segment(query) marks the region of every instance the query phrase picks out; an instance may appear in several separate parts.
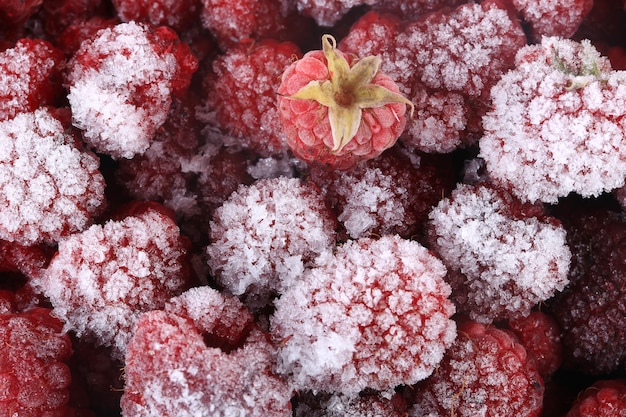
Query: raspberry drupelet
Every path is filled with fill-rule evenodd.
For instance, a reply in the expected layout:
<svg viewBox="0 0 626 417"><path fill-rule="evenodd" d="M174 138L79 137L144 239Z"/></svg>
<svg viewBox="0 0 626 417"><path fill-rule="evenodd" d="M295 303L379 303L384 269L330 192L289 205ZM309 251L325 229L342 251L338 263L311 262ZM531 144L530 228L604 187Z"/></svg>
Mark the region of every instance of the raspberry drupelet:
<svg viewBox="0 0 626 417"><path fill-rule="evenodd" d="M600 380L596 382L588 388L578 397L565 417L622 417L626 416L626 381L622 379L613 379L609 380Z"/></svg>
<svg viewBox="0 0 626 417"><path fill-rule="evenodd" d="M322 40L323 51L312 51L288 67L283 74L278 91L278 106L288 145L296 156L303 160L332 166L341 169L348 168L357 162L373 158L394 145L406 125L405 116L407 105L413 108L413 104L399 93L399 89L392 79L379 70L381 59L375 55L357 59L336 49L336 40L330 35L323 35Z"/></svg>
<svg viewBox="0 0 626 417"><path fill-rule="evenodd" d="M459 324L457 340L447 351L437 370L431 377L414 387L415 391L414 405L409 413L409 417L440 416L471 417L481 416L490 417L514 416L519 417L539 417L542 409L544 388L544 383L536 368L532 359L512 334L490 325L485 325L470 321Z"/></svg>
<svg viewBox="0 0 626 417"><path fill-rule="evenodd" d="M275 313L270 317L271 333L278 346L278 371L295 384L295 389L343 393L353 397L366 388L388 392L401 384L413 384L428 377L436 368L444 353L456 337L456 325L450 318L454 312L454 306L449 300L450 288L444 280L445 268L441 262L419 243L388 234L377 240L366 238L347 242L331 253L323 254L316 267L306 270L301 279L285 290L275 304Z"/></svg>
<svg viewBox="0 0 626 417"><path fill-rule="evenodd" d="M196 71L198 63L187 45L183 44L173 30L166 27L154 28L145 24L131 22L116 25L112 28L99 31L95 38L84 41L69 63L68 80L69 93L67 97L72 111L74 125L83 130L84 141L98 152L107 154L116 159L129 158L146 151L157 130L166 120L173 96L183 94L189 85L192 74Z"/></svg>
<svg viewBox="0 0 626 417"><path fill-rule="evenodd" d="M180 234L178 225L153 202L146 207L134 206L134 213L119 220L111 220L102 225L95 225L81 233L74 234L60 241L57 254L52 259L41 280L41 290L50 300L56 313L77 336L93 342L97 345L111 346L115 358L122 358L135 323L141 312L162 307L168 299L182 292L190 283L190 273L187 261L187 242Z"/></svg>
<svg viewBox="0 0 626 417"><path fill-rule="evenodd" d="M117 14L121 21L126 22L134 21L147 23L157 26L167 26L175 30L179 33L191 25L198 15L199 3L197 0L160 0L156 1L150 0L112 0L113 5Z"/></svg>

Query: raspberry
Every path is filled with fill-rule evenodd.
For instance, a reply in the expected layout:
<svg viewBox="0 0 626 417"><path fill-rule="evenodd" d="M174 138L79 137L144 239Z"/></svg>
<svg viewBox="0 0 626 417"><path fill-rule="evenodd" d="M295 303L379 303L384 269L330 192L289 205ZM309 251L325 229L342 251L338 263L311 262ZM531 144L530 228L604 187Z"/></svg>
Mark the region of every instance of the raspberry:
<svg viewBox="0 0 626 417"><path fill-rule="evenodd" d="M601 380L596 382L578 397L565 417L621 417L626 416L626 382L622 380L613 379L615 380Z"/></svg>
<svg viewBox="0 0 626 417"><path fill-rule="evenodd" d="M106 16L106 5L100 0L45 0L38 15L41 20L46 34L52 38L57 38L64 30L70 26L79 24L99 15ZM106 20L103 16L97 20ZM58 41L54 44L58 45Z"/></svg>
<svg viewBox="0 0 626 417"><path fill-rule="evenodd" d="M449 270L448 279L453 289L453 297L459 310L468 314L472 319L485 323L500 319L527 316L534 305L551 297L566 286L568 282L567 276L571 254L566 242L565 230L556 219L542 216L541 209L527 204L523 205L504 191L482 184L472 185L460 185L430 213L428 240L433 250L439 254Z"/></svg>
<svg viewBox="0 0 626 417"><path fill-rule="evenodd" d="M231 136L238 138L238 144L250 149L262 156L285 153L288 149L286 144L276 104L276 92L279 87L281 74L288 65L301 54L299 48L291 42L279 42L272 40L264 40L253 44L243 43L229 50L223 55L218 57L213 61L212 70L204 79L204 103L198 114L199 119Z"/></svg>
<svg viewBox="0 0 626 417"><path fill-rule="evenodd" d="M626 111L626 90L623 86L626 76L626 72L612 71L608 59L601 56L589 41L576 42L563 39L545 37L540 45L533 45L522 48L516 58L516 68L505 75L492 90L493 108L483 119L485 134L480 141L480 156L485 160L487 170L492 179L506 186L520 199L533 202L556 203L559 198L574 192L586 197L595 196L623 185L626 174L626 132L620 120Z"/></svg>
<svg viewBox="0 0 626 417"><path fill-rule="evenodd" d="M100 31L94 39L83 42L69 64L69 90L68 99L72 110L74 124L82 130L86 142L100 152L110 155L114 158L131 158L146 151L157 129L165 122L171 103L172 95L181 95L188 87L191 76L197 67L197 62L186 45L181 42L173 31L165 27L154 28L132 22L117 25L113 28Z"/></svg>
<svg viewBox="0 0 626 417"><path fill-rule="evenodd" d="M405 114L407 105L414 106L400 94L398 88L391 78L378 70L382 60L376 56L370 56L357 60L337 50L335 38L325 34L322 38L323 51L312 51L285 69L278 92L279 113L282 120L288 144L295 155L304 160L346 168L359 161L373 158L395 144L406 124Z"/></svg>
<svg viewBox="0 0 626 417"><path fill-rule="evenodd" d="M41 106L48 105L53 105L59 102L59 97L63 90L61 80L61 73L65 64L64 54L48 42L43 40L20 39L15 46L0 53L0 71L4 75L0 79L0 121L12 118L19 112L33 112Z"/></svg>
<svg viewBox="0 0 626 417"><path fill-rule="evenodd" d="M318 191L312 184L304 183L297 179L278 178L259 180L250 186L241 186L215 213L210 226L211 244L207 247L208 263L218 282L232 294L245 297L251 307L264 306L274 295L298 280L306 267L313 263L316 257L333 246L335 242L335 219Z"/></svg>
<svg viewBox="0 0 626 417"><path fill-rule="evenodd" d="M394 147L376 158L362 163L346 171L331 171L313 166L310 173L310 179L323 189L328 199L338 214L338 219L343 225L351 238L356 239L373 234L381 235L396 234L408 238L423 233L422 228L432 207L454 187L454 179L447 174L452 166L448 159L434 157L427 155L410 155Z"/></svg>
<svg viewBox="0 0 626 417"><path fill-rule="evenodd" d="M52 244L63 237L86 228L104 207L104 179L98 170L100 162L94 154L79 149L74 137L49 110L43 108L31 113L21 113L12 119L0 122L0 178L0 198L3 208L0 217L0 238L24 245L30 245L43 242Z"/></svg>
<svg viewBox="0 0 626 417"><path fill-rule="evenodd" d="M0 3L0 22L5 30L6 27L19 27L27 21L29 17L36 13L44 0L2 0Z"/></svg>
<svg viewBox="0 0 626 417"><path fill-rule="evenodd" d="M380 395L371 394L355 397L336 394L320 393L314 395L309 392L304 392L297 396L298 401L294 411L294 417L406 417L407 403L399 394L395 394L390 398L384 397Z"/></svg>
<svg viewBox="0 0 626 417"><path fill-rule="evenodd" d="M549 378L560 367L562 360L562 345L560 332L560 328L555 320L551 315L538 311L534 311L528 317L522 317L509 321L508 326L515 334L528 353L534 357L537 370L544 380Z"/></svg>
<svg viewBox="0 0 626 417"><path fill-rule="evenodd" d="M179 309L175 312L154 311L143 314L138 321L135 333L128 346L125 371L126 387L121 401L123 416L128 417L155 415L174 415L182 417L214 417L241 416L260 417L291 416L290 402L291 390L284 381L272 373L274 349L264 334L253 328L240 347L229 352L206 344L205 340L212 339L215 328L229 325L228 321L232 319L234 324L247 322L250 317L236 300L221 295L207 287L196 289L196 294L187 301L183 301L193 313L191 318Z"/></svg>
<svg viewBox="0 0 626 417"><path fill-rule="evenodd" d="M118 221L110 221L102 225L95 225L83 232L68 237L59 242L58 251L43 275L42 290L52 303L55 312L79 337L94 341L98 345L112 346L114 357L121 358L132 333L133 326L141 312L162 307L168 299L184 290L189 283L189 273L186 257L186 243L179 233L177 225L166 215L149 205L146 210L136 207L135 214Z"/></svg>
<svg viewBox="0 0 626 417"><path fill-rule="evenodd" d="M519 417L537 417L541 414L544 383L523 347L508 333L495 327L469 321L460 324L458 328L458 336L454 344L447 350L443 360L434 374L429 378L415 387L415 402L408 416L412 417L427 416L441 416L472 417L479 416L492 417L509 415Z"/></svg>
<svg viewBox="0 0 626 417"><path fill-rule="evenodd" d="M531 38L537 42L541 41L542 36L558 36L564 38L569 38L575 33L585 17L590 11L593 5L593 0L578 0L574 1L552 0L511 0L512 4L519 13L524 21L528 24Z"/></svg>
<svg viewBox="0 0 626 417"><path fill-rule="evenodd" d="M69 417L74 415L68 404L71 379L70 370L66 363L72 354L71 340L63 331L63 323L51 315L51 310L43 308L36 308L22 313L8 313L0 314L0 343L2 347L0 355L0 380L3 388L0 397L0 414L8 416L33 416Z"/></svg>
<svg viewBox="0 0 626 417"><path fill-rule="evenodd" d="M107 19L97 16L85 21L80 21L71 24L63 30L63 32L56 37L56 45L69 57L73 56L79 49L81 44L85 41L95 38L98 32L103 29L112 29L115 25L119 23L116 19Z"/></svg>
<svg viewBox="0 0 626 417"><path fill-rule="evenodd" d="M160 26L165 25L179 32L190 26L196 17L198 12L199 5L197 0L172 1L168 0L153 1L145 0L112 0L113 5L121 21L126 22L135 21L149 23L155 26Z"/></svg>
<svg viewBox="0 0 626 417"><path fill-rule="evenodd" d="M285 290L275 304L275 312L270 319L272 335L279 346L278 370L292 381L296 389L307 389L341 393L352 396L367 388L388 391L401 384L412 384L427 377L435 370L445 351L451 344L456 334L454 322L449 319L455 309L448 299L450 288L443 280L445 269L442 263L418 243L393 236L385 236L376 241L368 238L347 242L332 253L328 253L319 260L316 267L305 271L301 279Z"/></svg>
<svg viewBox="0 0 626 417"><path fill-rule="evenodd" d="M626 215L603 208L573 211L563 204L564 222L567 232L567 240L572 252L572 264L569 275L570 285L551 302L550 308L561 328L564 348L564 366L591 374L604 374L623 369L626 364L626 338L623 329L626 324L626 305L624 301L624 285L626 278Z"/></svg>

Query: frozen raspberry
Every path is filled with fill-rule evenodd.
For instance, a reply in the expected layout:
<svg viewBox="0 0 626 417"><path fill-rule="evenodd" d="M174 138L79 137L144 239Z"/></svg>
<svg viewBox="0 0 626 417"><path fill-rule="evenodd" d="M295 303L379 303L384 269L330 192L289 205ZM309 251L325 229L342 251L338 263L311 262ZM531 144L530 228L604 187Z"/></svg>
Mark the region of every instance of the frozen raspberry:
<svg viewBox="0 0 626 417"><path fill-rule="evenodd" d="M121 402L123 417L175 415L181 417L218 417L241 416L260 417L291 416L290 400L292 391L285 382L273 373L275 349L259 330L253 328L240 347L227 352L206 342L213 339L215 327L228 326L231 319L244 323L249 319L249 314L244 313L241 305L237 306L235 300L227 299L206 287L198 291L189 307L193 309L192 318L181 312L152 311L142 315L137 324L135 333L129 344L126 356L125 376L126 386Z"/></svg>
<svg viewBox="0 0 626 417"><path fill-rule="evenodd" d="M68 405L71 376L69 367L66 363L72 354L72 346L68 335L63 332L63 323L51 315L50 309L36 308L27 312L0 314L0 378L2 389L0 397L0 416L33 416L67 417L74 416L73 411Z"/></svg>
<svg viewBox="0 0 626 417"><path fill-rule="evenodd" d="M280 42L272 40L265 40L255 43L242 43L213 60L212 71L204 78L204 102L198 114L200 120L238 139L241 146L252 150L262 156L267 156L283 153L288 150L277 108L276 92L280 83L280 77L286 67L301 55L299 48L291 42Z"/></svg>
<svg viewBox="0 0 626 417"><path fill-rule="evenodd" d="M541 41L542 36L558 36L564 38L569 38L575 33L585 17L590 11L593 5L593 0L511 0L512 4L518 11L523 19L528 25L531 38L539 42Z"/></svg>
<svg viewBox="0 0 626 417"><path fill-rule="evenodd" d="M477 416L494 417L505 416L528 417L537 417L541 414L544 383L525 350L509 333L494 327L469 321L459 324L457 340L447 351L436 372L429 378L415 387L415 404L409 413L409 417L437 416L473 417Z"/></svg>
<svg viewBox="0 0 626 417"><path fill-rule="evenodd" d="M463 0L415 0L411 1L399 0L376 0L370 7L378 12L391 13L397 16L401 16L405 20L415 20L431 12L435 12L444 9L452 9L466 2Z"/></svg>
<svg viewBox="0 0 626 417"><path fill-rule="evenodd" d="M389 398L374 394L370 394L354 397L337 394L319 393L315 396L310 392L299 393L297 400L297 405L294 410L294 417L406 417L407 405L405 399L399 394L394 394Z"/></svg>
<svg viewBox="0 0 626 417"><path fill-rule="evenodd" d="M77 21L68 25L56 38L56 45L64 52L67 57L72 57L79 49L82 43L85 41L95 38L99 31L105 29L111 29L119 23L118 19L105 18L98 16L96 16L90 19Z"/></svg>
<svg viewBox="0 0 626 417"><path fill-rule="evenodd" d="M295 2L300 13L306 16L312 17L319 26L328 27L334 26L352 9L360 6L376 4L378 0L296 0Z"/></svg>
<svg viewBox="0 0 626 417"><path fill-rule="evenodd" d="M544 380L549 378L560 367L562 360L562 345L559 325L552 316L543 312L535 311L526 317L520 317L514 320L508 321L508 326L515 334L528 353L534 357L537 370Z"/></svg>
<svg viewBox="0 0 626 417"><path fill-rule="evenodd" d="M381 59L377 56L370 56L360 59L356 59L337 50L335 38L325 34L322 38L323 51L312 51L288 67L284 72L278 92L279 113L282 120L289 147L301 159L342 168L347 168L357 162L375 157L394 145L406 125L405 116L407 105L413 107L410 101L402 96L393 80L379 70Z"/></svg>
<svg viewBox="0 0 626 417"><path fill-rule="evenodd" d="M120 19L124 22L135 21L149 23L155 26L168 26L177 31L181 31L189 27L197 16L199 5L199 0L186 0L182 1L164 0L155 1L147 0L112 0L113 5Z"/></svg>
<svg viewBox="0 0 626 417"><path fill-rule="evenodd" d="M626 382L623 380L614 379L612 380L601 380L596 382L578 397L565 417L619 417L626 416Z"/></svg>
<svg viewBox="0 0 626 417"><path fill-rule="evenodd" d="M32 113L21 113L14 118L0 123L0 197L3 207L0 217L0 238L24 245L30 245L41 242L54 243L62 237L86 228L104 206L104 180L98 169L99 161L94 154L80 150L73 135L47 109L40 109Z"/></svg>
<svg viewBox="0 0 626 417"><path fill-rule="evenodd" d="M68 78L69 90L68 99L72 110L74 124L83 131L85 141L98 151L110 155L114 158L131 158L135 155L145 152L157 130L166 120L173 95L181 95L188 87L191 76L197 67L197 61L190 51L188 46L182 43L171 29L164 27L154 28L132 22L117 25L113 28L100 31L94 39L85 41L70 62Z"/></svg>
<svg viewBox="0 0 626 417"><path fill-rule="evenodd" d="M527 316L534 305L551 297L566 286L571 253L566 243L565 230L556 219L542 215L541 208L521 203L504 191L483 184L473 185L460 185L430 213L428 240L433 250L440 255L449 270L448 279L453 289L453 297L459 310L468 314L472 319L485 323L498 319Z"/></svg>
<svg viewBox="0 0 626 417"><path fill-rule="evenodd" d="M311 184L283 177L275 179L262 179L249 186L241 186L215 213L210 226L211 244L207 247L208 263L217 281L231 293L238 296L245 296L249 305L255 307L264 306L275 293L283 290L299 279L305 269L323 252L330 249L335 244L335 219L316 187Z"/></svg>
<svg viewBox="0 0 626 417"><path fill-rule="evenodd" d="M338 219L343 225L351 238L356 239L373 234L379 235L394 234L409 238L422 234L423 225L428 218L428 214L434 205L454 187L454 178L448 173L453 170L450 159L438 158L427 155L409 155L395 147L376 158L362 163L346 171L333 171L313 166L309 178L322 188L331 204L338 214Z"/></svg>
<svg viewBox="0 0 626 417"><path fill-rule="evenodd" d="M570 285L550 303L550 308L561 328L564 348L564 366L592 374L604 374L623 369L626 364L626 337L623 330L626 324L626 215L602 208L587 212L579 208L576 212L569 206L563 206L565 216L563 221L567 231L568 243L572 251L572 264L569 275Z"/></svg>
<svg viewBox="0 0 626 417"><path fill-rule="evenodd" d="M30 17L37 12L44 0L0 0L0 23L4 29L7 27L14 27L19 28Z"/></svg>
<svg viewBox="0 0 626 417"><path fill-rule="evenodd" d="M626 130L620 120L626 113L626 72L611 70L609 61L600 55L589 41L576 42L562 39L545 37L540 45L527 46L520 50L516 58L516 68L505 75L492 90L493 109L483 118L485 134L480 141L480 156L485 160L488 173L496 181L506 185L520 200L556 203L559 198L574 192L586 197L595 196L623 185L626 174Z"/></svg>
<svg viewBox="0 0 626 417"><path fill-rule="evenodd" d="M137 213L118 221L110 221L102 225L95 225L83 232L68 237L59 242L59 249L46 270L42 283L42 291L50 300L57 315L79 336L93 341L99 345L112 346L115 358L122 358L136 320L141 312L162 307L168 299L182 291L189 283L189 271L186 259L186 243L179 233L179 229L170 217L151 207L142 212L138 207Z"/></svg>
<svg viewBox="0 0 626 417"><path fill-rule="evenodd" d="M107 15L106 10L107 5L101 0L45 0L39 13L38 16L42 23L44 30L49 37L56 39L64 30L70 26L84 22L96 16L101 16L100 19L105 20Z"/></svg>
<svg viewBox="0 0 626 417"><path fill-rule="evenodd" d="M435 369L456 335L456 325L449 319L455 309L448 299L450 288L444 281L445 266L418 243L389 235L376 240L365 238L348 242L319 259L317 267L305 271L301 279L285 291L275 303L276 311L270 319L272 335L279 345L279 371L292 380L296 389L307 389L341 393L354 396L366 388L388 391L401 384L413 384L429 376Z"/></svg>
<svg viewBox="0 0 626 417"><path fill-rule="evenodd" d="M0 120L5 120L13 117L19 112L32 112L44 105L53 105L59 102L59 97L63 90L61 80L61 73L66 63L62 52L54 47L48 41L32 39L20 39L14 47L0 52L0 71L3 75L0 79Z"/></svg>

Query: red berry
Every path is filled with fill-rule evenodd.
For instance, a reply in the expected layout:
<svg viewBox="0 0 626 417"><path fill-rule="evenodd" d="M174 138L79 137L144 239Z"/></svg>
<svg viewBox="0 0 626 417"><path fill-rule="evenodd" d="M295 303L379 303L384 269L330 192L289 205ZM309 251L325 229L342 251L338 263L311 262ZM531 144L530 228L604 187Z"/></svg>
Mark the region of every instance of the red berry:
<svg viewBox="0 0 626 417"><path fill-rule="evenodd" d="M0 380L2 391L0 395L0 416L34 416L69 417L74 415L68 404L71 379L70 369L66 363L72 354L71 340L64 331L62 322L53 316L48 308L35 308L27 312L0 314Z"/></svg>
<svg viewBox="0 0 626 417"><path fill-rule="evenodd" d="M185 240L181 238L178 227L172 219L158 210L150 208L118 221L110 221L102 225L95 225L83 232L68 237L59 242L58 251L50 263L42 280L42 289L53 305L55 312L79 337L94 341L98 345L112 346L115 358L122 358L136 321L141 312L162 307L168 299L184 290L189 285L190 275L186 258L187 249Z"/></svg>
<svg viewBox="0 0 626 417"><path fill-rule="evenodd" d="M297 157L309 161L345 169L357 162L375 157L394 145L406 125L406 105L413 105L400 94L398 88L391 78L379 71L381 60L376 56L370 56L360 59L356 59L337 50L335 38L325 34L322 38L323 51L312 51L285 69L278 92L278 105L288 145Z"/></svg>
<svg viewBox="0 0 626 417"><path fill-rule="evenodd" d="M236 139L235 144L248 148L262 156L278 155L288 151L276 103L276 92L279 87L281 75L285 68L301 55L299 48L291 42L280 42L272 40L263 40L255 43L241 43L216 58L212 64L212 71L205 77L203 86L204 94L204 102L198 114L199 119L211 126Z"/></svg>
<svg viewBox="0 0 626 417"><path fill-rule="evenodd" d="M601 380L596 382L578 397L565 417L622 417L626 416L626 382L623 380Z"/></svg>
<svg viewBox="0 0 626 417"><path fill-rule="evenodd" d="M542 36L557 36L563 38L569 38L575 33L593 6L593 0L584 0L566 1L560 0L556 1L538 0L511 0L512 4L520 14L522 18L528 25L531 38L537 42L541 41Z"/></svg>
<svg viewBox="0 0 626 417"><path fill-rule="evenodd" d="M176 0L178 1L164 0L155 1L149 0L112 0L113 5L117 14L121 21L126 22L135 21L149 23L155 26L167 26L175 30L181 31L190 26L194 20L198 17L199 0Z"/></svg>
<svg viewBox="0 0 626 417"><path fill-rule="evenodd" d="M321 392L314 395L310 392L301 392L297 397L297 404L294 410L294 417L406 417L407 405L405 400L397 393L390 397L375 394L361 395L355 397L342 395L334 393L330 394Z"/></svg>
<svg viewBox="0 0 626 417"><path fill-rule="evenodd" d="M307 389L316 391L337 392L352 396L367 388L388 391L401 384L413 384L429 376L437 367L445 351L452 343L456 334L455 324L450 318L455 309L448 299L450 288L444 281L445 269L442 263L418 243L389 235L376 240L365 238L348 242L320 258L315 267L308 270L275 301L275 311L270 320L272 334L279 347L279 371L291 379L296 389Z"/></svg>
<svg viewBox="0 0 626 417"><path fill-rule="evenodd" d="M28 19L30 17L37 12L44 0L0 0L0 24L6 27L13 27L18 28L25 23Z"/></svg>
<svg viewBox="0 0 626 417"><path fill-rule="evenodd" d="M95 38L84 42L69 64L69 91L68 98L72 111L74 124L82 130L86 142L100 152L108 154L115 158L128 158L145 152L157 130L166 120L173 95L181 95L189 85L191 76L197 67L197 62L186 45L181 42L173 31L165 27L153 28L132 22L99 31Z"/></svg>
<svg viewBox="0 0 626 417"><path fill-rule="evenodd" d="M541 413L544 382L523 347L508 333L497 328L469 321L459 325L457 338L454 344L447 350L443 360L431 377L415 387L415 402L409 416L413 417L430 416L444 416L467 417L483 416L488 417L512 416L521 417L538 417Z"/></svg>

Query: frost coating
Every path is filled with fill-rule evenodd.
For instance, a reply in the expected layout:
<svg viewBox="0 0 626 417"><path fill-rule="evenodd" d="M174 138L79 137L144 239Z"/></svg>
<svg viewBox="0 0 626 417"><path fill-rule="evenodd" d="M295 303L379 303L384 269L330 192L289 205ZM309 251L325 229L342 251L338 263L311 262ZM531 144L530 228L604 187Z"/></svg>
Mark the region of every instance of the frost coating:
<svg viewBox="0 0 626 417"><path fill-rule="evenodd" d="M0 123L0 201L3 207L0 213L0 238L26 245L44 242L53 244L65 235L85 229L96 215L100 213L105 201L104 191L105 183L99 171L99 161L94 154L80 151L75 145L75 139L65 131L63 125L46 110L42 109L31 113L20 113L14 118Z"/></svg>
<svg viewBox="0 0 626 417"><path fill-rule="evenodd" d="M585 197L595 196L623 185L626 174L626 125L623 118L626 113L626 71L612 71L608 59L602 57L589 41L577 42L554 38L543 38L541 45L527 46L520 50L516 58L517 67L505 75L492 90L493 109L483 119L485 134L480 141L480 156L485 159L487 170L493 179L506 185L519 198L526 201L554 203L571 192L575 192Z"/></svg>
<svg viewBox="0 0 626 417"><path fill-rule="evenodd" d="M326 254L317 267L306 271L302 279L287 289L275 303L276 311L271 320L272 333L279 346L279 371L290 378L297 389L310 389L354 395L365 388L386 391L400 384L412 384L430 375L455 337L455 323L448 318L454 313L454 307L448 299L450 288L443 280L445 269L441 262L418 243L393 236L386 236L377 241L365 238L349 242L338 248L335 254Z"/></svg>
<svg viewBox="0 0 626 417"><path fill-rule="evenodd" d="M460 185L449 198L443 200L430 212L429 242L450 269L449 280L453 288L453 297L461 309L477 321L488 323L493 320L529 314L532 307L539 302L546 300L565 287L568 282L567 276L571 254L566 242L566 232L560 225L542 221L535 217L515 218L502 195L490 188L483 185L474 186Z"/></svg>

